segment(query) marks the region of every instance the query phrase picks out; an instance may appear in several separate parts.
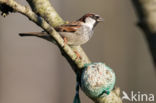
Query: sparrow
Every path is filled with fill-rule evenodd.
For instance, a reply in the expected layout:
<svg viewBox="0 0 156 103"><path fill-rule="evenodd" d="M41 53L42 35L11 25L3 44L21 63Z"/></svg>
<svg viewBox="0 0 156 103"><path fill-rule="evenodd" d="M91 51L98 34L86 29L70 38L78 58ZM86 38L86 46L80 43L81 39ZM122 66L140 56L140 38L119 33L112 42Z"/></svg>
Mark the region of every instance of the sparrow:
<svg viewBox="0 0 156 103"><path fill-rule="evenodd" d="M79 46L86 43L92 36L94 31L95 26L100 22L103 21L103 17L102 19L99 15L92 13L88 13L86 14L79 19L75 21L56 27L55 28L56 31L59 32L59 33L64 40L64 43L69 45L72 46ZM45 32L35 32L31 33L20 33L21 36L27 36L25 35L30 36L28 35L32 36L34 35L34 36L38 35L39 36L46 35Z"/></svg>
<svg viewBox="0 0 156 103"><path fill-rule="evenodd" d="M79 46L86 43L92 36L94 31L95 26L101 21L103 21L103 17L102 19L99 15L92 13L88 13L86 14L79 19L75 21L56 27L55 28L56 31L59 32L59 33L64 40L64 44L67 44L71 46ZM24 33L20 33L21 36L36 36L47 39L48 41L49 39L47 33L43 31L43 32ZM80 54L76 51L73 52L75 52L77 56L76 59L77 59L81 58Z"/></svg>

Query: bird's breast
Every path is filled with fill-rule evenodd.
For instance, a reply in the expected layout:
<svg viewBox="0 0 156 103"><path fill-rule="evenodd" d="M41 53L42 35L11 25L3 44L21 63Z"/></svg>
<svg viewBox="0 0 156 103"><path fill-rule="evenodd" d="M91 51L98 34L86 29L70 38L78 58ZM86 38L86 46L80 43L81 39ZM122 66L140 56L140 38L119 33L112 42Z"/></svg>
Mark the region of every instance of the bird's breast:
<svg viewBox="0 0 156 103"><path fill-rule="evenodd" d="M93 32L89 27L83 26L81 27L75 32L60 32L60 34L61 36L66 38L67 39L67 43L70 45L74 46L78 46L83 44L87 42L91 37L93 34Z"/></svg>

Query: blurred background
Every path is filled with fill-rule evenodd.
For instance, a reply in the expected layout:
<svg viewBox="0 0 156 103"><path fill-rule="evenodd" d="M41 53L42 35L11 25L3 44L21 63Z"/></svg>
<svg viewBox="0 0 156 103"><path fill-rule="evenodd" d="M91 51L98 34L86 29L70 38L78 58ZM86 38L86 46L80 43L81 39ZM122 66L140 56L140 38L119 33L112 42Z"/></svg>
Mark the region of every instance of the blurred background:
<svg viewBox="0 0 156 103"><path fill-rule="evenodd" d="M14 13L16 14L11 14L5 18L0 16L0 103L72 103L75 93L75 86L76 80L75 75L67 61L62 57L60 52L58 48L53 44L45 40L39 38L33 37L20 37L17 33L39 31L43 30L30 21L24 16L20 14ZM51 0L53 5L63 19L71 21L77 19L86 13L91 12L96 13L100 15L104 18L104 22L99 24L95 29L95 32L93 37L87 44L83 45L84 50L92 61L97 62L104 62L113 69L116 73L117 78L116 85L120 87L122 92L123 90L129 94L133 91L136 93L139 91L143 94L156 94L156 75L155 68L153 64L146 40L143 33L140 29L136 27L137 18L132 4L130 0ZM94 103L82 92L80 92L80 95L82 103ZM23 0L16 0L20 3L24 5L29 5ZM125 100L124 103L132 103ZM146 103L145 101L141 103Z"/></svg>

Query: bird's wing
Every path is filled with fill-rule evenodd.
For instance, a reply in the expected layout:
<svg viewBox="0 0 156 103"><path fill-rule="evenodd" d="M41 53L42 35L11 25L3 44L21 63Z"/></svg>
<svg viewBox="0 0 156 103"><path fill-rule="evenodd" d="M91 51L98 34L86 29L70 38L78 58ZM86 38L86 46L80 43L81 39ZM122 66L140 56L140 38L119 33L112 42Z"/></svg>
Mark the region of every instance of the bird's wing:
<svg viewBox="0 0 156 103"><path fill-rule="evenodd" d="M77 22L73 22L66 24L60 26L55 28L56 31L61 32L74 32L79 28L81 27L81 22L75 21Z"/></svg>

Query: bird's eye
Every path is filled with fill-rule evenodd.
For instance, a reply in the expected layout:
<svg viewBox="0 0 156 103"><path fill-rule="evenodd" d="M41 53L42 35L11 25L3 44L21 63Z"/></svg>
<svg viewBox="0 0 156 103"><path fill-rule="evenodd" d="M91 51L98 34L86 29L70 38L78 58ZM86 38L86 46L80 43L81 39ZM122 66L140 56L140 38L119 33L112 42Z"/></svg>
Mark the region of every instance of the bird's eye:
<svg viewBox="0 0 156 103"><path fill-rule="evenodd" d="M97 20L99 17L100 16L96 16Z"/></svg>
<svg viewBox="0 0 156 103"><path fill-rule="evenodd" d="M99 20L99 16L95 16L96 21L98 18Z"/></svg>

